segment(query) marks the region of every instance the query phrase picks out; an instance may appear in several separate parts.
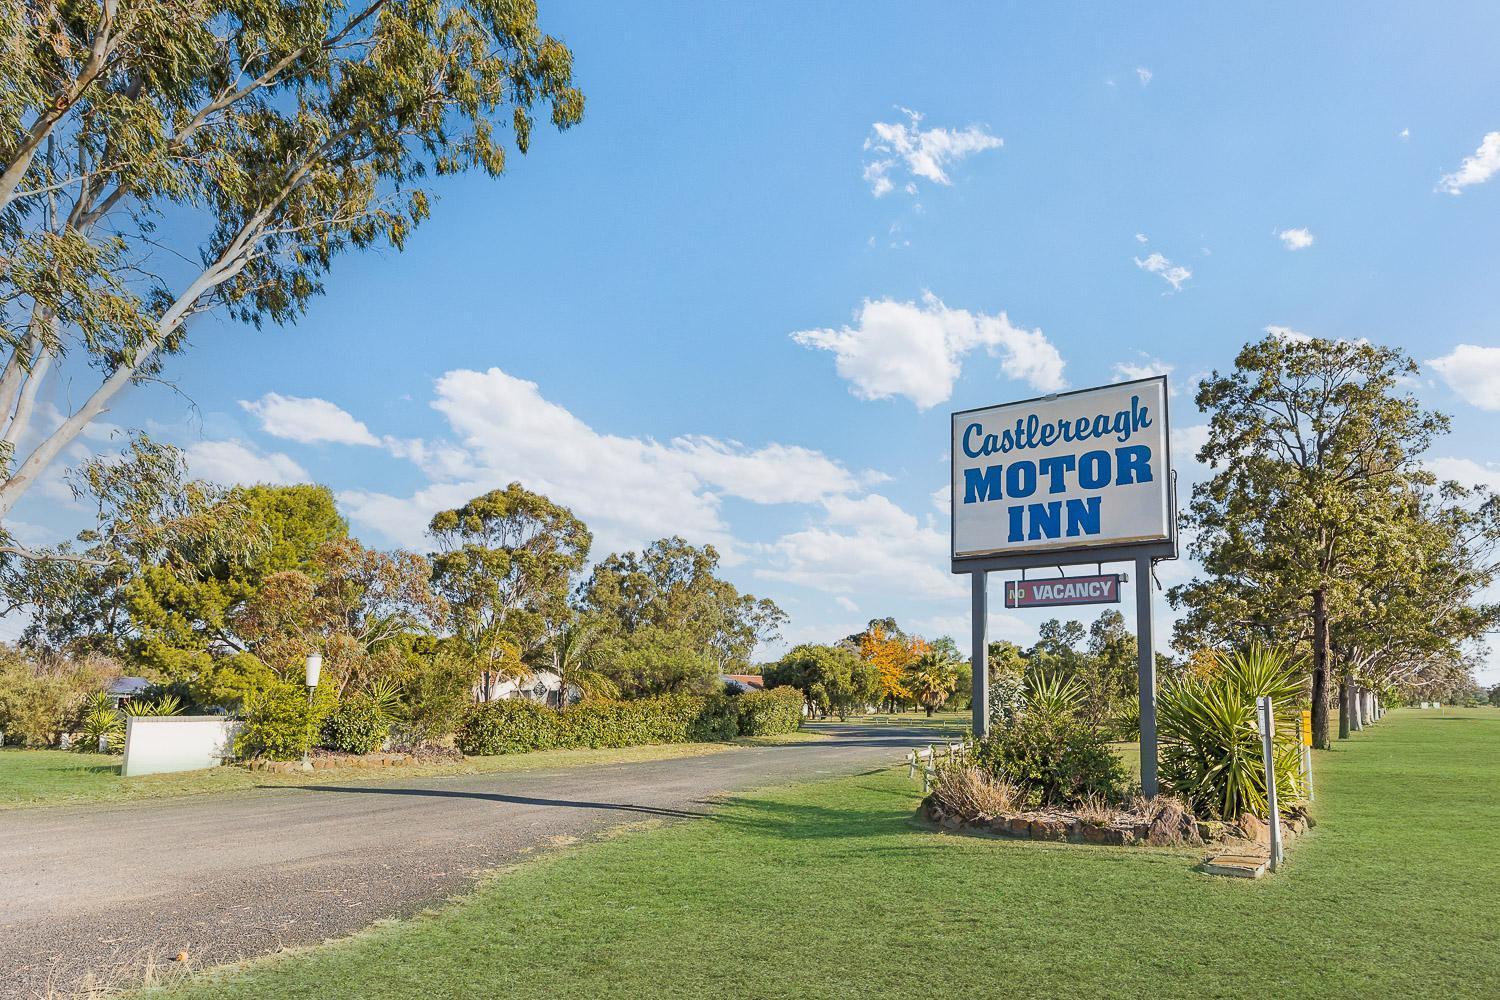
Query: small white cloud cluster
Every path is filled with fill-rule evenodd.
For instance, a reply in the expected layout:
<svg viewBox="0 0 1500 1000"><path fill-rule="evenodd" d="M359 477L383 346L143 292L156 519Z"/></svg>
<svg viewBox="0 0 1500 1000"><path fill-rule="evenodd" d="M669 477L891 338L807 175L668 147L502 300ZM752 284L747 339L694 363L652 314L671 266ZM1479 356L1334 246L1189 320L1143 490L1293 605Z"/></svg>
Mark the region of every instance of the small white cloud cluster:
<svg viewBox="0 0 1500 1000"><path fill-rule="evenodd" d="M1192 277L1192 271L1186 266L1173 264L1171 260L1159 252L1152 252L1146 258L1134 257L1134 262L1138 268L1161 276L1172 288L1173 292L1179 291L1184 283Z"/></svg>
<svg viewBox="0 0 1500 1000"><path fill-rule="evenodd" d="M1135 71L1140 84L1143 87L1149 85L1153 78L1154 74L1149 68L1143 67L1137 67Z"/></svg>
<svg viewBox="0 0 1500 1000"><path fill-rule="evenodd" d="M859 398L871 400L904 396L923 411L950 398L965 357L978 347L1000 360L1000 370L1008 378L1023 380L1038 391L1049 392L1064 388L1064 360L1040 329L1029 330L1013 325L1003 311L993 315L950 308L929 291L920 303L889 299L865 300L852 326L793 332L792 339L802 346L834 353L837 373L851 383L851 391Z"/></svg>
<svg viewBox="0 0 1500 1000"><path fill-rule="evenodd" d="M1484 182L1500 171L1500 131L1492 131L1485 135L1475 153L1463 159L1457 170L1444 175L1439 181L1438 189L1455 196L1461 194L1464 188Z"/></svg>
<svg viewBox="0 0 1500 1000"><path fill-rule="evenodd" d="M898 183L908 193L916 193L916 177L944 185L952 184L945 167L972 154L1003 146L1003 141L976 124L960 130L937 128L921 129L922 115L909 109L901 108L908 122L877 122L872 125L872 135L864 142L864 150L874 155L864 163L863 177L877 198L894 191Z"/></svg>
<svg viewBox="0 0 1500 1000"><path fill-rule="evenodd" d="M1315 238L1308 228L1290 228L1279 231L1275 234L1282 242L1285 248L1290 251L1306 249L1314 244Z"/></svg>

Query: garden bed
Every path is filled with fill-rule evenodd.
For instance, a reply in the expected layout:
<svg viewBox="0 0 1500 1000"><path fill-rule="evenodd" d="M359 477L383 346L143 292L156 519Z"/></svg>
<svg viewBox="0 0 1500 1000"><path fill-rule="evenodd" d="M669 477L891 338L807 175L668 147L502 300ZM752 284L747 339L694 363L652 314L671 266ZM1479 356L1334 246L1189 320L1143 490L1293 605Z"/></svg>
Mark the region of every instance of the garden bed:
<svg viewBox="0 0 1500 1000"><path fill-rule="evenodd" d="M440 748L424 748L413 752L377 752L366 754L352 754L321 750L316 750L311 753L309 762L311 769L381 768L420 763L463 763L464 757L459 751ZM278 761L257 758L244 762L249 770L275 773L289 773L306 769L300 760Z"/></svg>
<svg viewBox="0 0 1500 1000"><path fill-rule="evenodd" d="M963 816L946 810L931 794L919 805L919 817L941 828L1008 838L1118 846L1195 846L1200 845L1262 847L1269 843L1269 828L1265 822L1248 814L1236 823L1197 820L1168 810L1158 810L1155 816L1142 809L1111 810L1107 816L1098 810L1077 811L1052 809L993 815ZM1284 844L1314 826L1304 806L1294 806L1281 826Z"/></svg>

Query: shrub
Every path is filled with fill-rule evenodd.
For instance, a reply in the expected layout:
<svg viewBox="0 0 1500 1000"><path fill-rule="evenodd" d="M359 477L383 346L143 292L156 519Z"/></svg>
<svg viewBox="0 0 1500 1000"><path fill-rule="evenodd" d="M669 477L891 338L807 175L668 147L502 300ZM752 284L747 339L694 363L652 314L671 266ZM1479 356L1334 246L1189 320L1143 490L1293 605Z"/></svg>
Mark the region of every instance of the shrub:
<svg viewBox="0 0 1500 1000"><path fill-rule="evenodd" d="M322 744L333 750L354 754L367 754L380 747L389 733L390 723L379 704L369 696L361 694L347 699L329 715L322 725Z"/></svg>
<svg viewBox="0 0 1500 1000"><path fill-rule="evenodd" d="M415 654L409 657L402 679L402 700L409 709L400 727L403 742L421 744L445 739L457 730L471 704L474 678L470 664L461 656L447 650L440 650L430 655Z"/></svg>
<svg viewBox="0 0 1500 1000"><path fill-rule="evenodd" d="M8 647L0 646L0 726L6 741L28 746L48 746L56 743L60 735L75 731L89 709L89 695L103 687L110 677L119 674L118 666L99 657L39 659Z"/></svg>
<svg viewBox="0 0 1500 1000"><path fill-rule="evenodd" d="M1267 804L1261 739L1257 725L1256 699L1271 696L1275 713L1274 764L1280 802L1289 806L1303 794L1300 762L1298 705L1302 696L1305 665L1278 650L1254 645L1231 656L1219 655L1218 669L1209 679L1190 678L1165 686L1158 699L1158 734L1161 748L1160 775L1163 788L1188 800L1199 815L1234 820L1246 811L1264 817Z"/></svg>
<svg viewBox="0 0 1500 1000"><path fill-rule="evenodd" d="M795 687L786 686L766 690L746 692L735 699L738 719L738 734L742 736L759 736L778 735L797 731L801 725L804 700L801 692Z"/></svg>
<svg viewBox="0 0 1500 1000"><path fill-rule="evenodd" d="M1021 675L1007 672L999 672L989 679L988 696L990 719L994 726L1009 726L1025 706L1025 685Z"/></svg>
<svg viewBox="0 0 1500 1000"><path fill-rule="evenodd" d="M624 701L597 699L581 702L562 713L526 699L512 699L476 705L466 714L456 736L457 747L467 755L521 753L548 749L621 747L647 744L721 741L731 739L738 733L739 711L733 698L726 696L667 695Z"/></svg>
<svg viewBox="0 0 1500 1000"><path fill-rule="evenodd" d="M236 753L242 757L260 757L272 760L294 760L309 750L325 707L320 704L309 705L305 689L282 682L248 693L244 700L244 725L236 741Z"/></svg>
<svg viewBox="0 0 1500 1000"><path fill-rule="evenodd" d="M1007 780L989 773L979 767L970 765L942 768L937 773L932 794L945 813L969 820L990 818L1019 811L1024 807L1025 795Z"/></svg>
<svg viewBox="0 0 1500 1000"><path fill-rule="evenodd" d="M1080 803L1092 795L1116 801L1122 794L1126 778L1125 767L1109 745L1105 733L1067 713L1051 715L1033 708L1020 714L1011 725L999 728L975 747L974 762L992 776L1005 779L1020 788L1031 802L1063 806Z"/></svg>

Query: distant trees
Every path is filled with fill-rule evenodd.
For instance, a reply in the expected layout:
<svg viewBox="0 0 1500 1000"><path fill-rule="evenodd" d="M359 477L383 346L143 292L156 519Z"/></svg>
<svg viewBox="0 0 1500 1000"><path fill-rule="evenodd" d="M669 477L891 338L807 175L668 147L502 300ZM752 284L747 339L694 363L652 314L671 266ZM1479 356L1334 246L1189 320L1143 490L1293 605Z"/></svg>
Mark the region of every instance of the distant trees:
<svg viewBox="0 0 1500 1000"><path fill-rule="evenodd" d="M764 669L765 685L770 688L786 685L794 686L803 692L809 712L818 715L835 714L841 719L874 703L879 694L879 677L875 667L844 645L801 644Z"/></svg>
<svg viewBox="0 0 1500 1000"><path fill-rule="evenodd" d="M958 673L955 663L947 653L930 650L918 658L912 667L909 685L916 700L925 710L929 717L945 704L958 685Z"/></svg>
<svg viewBox="0 0 1500 1000"><path fill-rule="evenodd" d="M1447 429L1447 418L1424 410L1401 386L1418 368L1402 352L1361 342L1271 337L1245 347L1228 374L1215 373L1201 383L1196 403L1210 415L1209 438L1197 457L1216 472L1196 489L1184 522L1193 530L1191 549L1206 574L1169 592L1170 600L1185 611L1175 638L1181 649L1245 644L1250 641L1306 643L1310 650L1314 744L1327 747L1330 683L1336 669L1342 691L1357 674L1364 683L1427 660L1430 666L1459 663L1461 646L1478 638L1494 612L1472 603L1493 576L1494 513L1491 499L1449 486L1438 491L1419 461L1435 436ZM1425 621L1414 610L1430 599L1453 614Z"/></svg>
<svg viewBox="0 0 1500 1000"><path fill-rule="evenodd" d="M613 677L623 690L644 693L703 689L717 684L718 675L745 668L758 643L774 640L787 616L772 601L741 593L733 584L717 575L720 556L712 545L694 546L676 536L655 541L640 552L613 554L600 561L578 589L575 603L599 627L599 668Z"/></svg>
<svg viewBox="0 0 1500 1000"><path fill-rule="evenodd" d="M889 711L895 711L899 704L912 702L913 693L908 682L910 669L917 659L929 650L927 642L919 637L906 635L897 625L894 618L871 619L865 631L845 639L858 651L861 658L875 667L877 675L876 695Z"/></svg>
<svg viewBox="0 0 1500 1000"><path fill-rule="evenodd" d="M156 378L167 356L185 349L189 319L214 308L249 323L293 321L341 253L376 246L401 247L430 210L429 177L476 170L495 177L504 169L508 141L524 154L539 110L560 130L581 121L584 98L571 82L571 52L537 27L535 5L488 0L419 4L335 0L318 4L137 1L131 3L7 4L0 18L6 86L0 93L0 290L6 308L0 316L0 517L5 516L41 473L126 386ZM55 427L38 426L36 404L46 383L66 378L83 391L82 403Z"/></svg>

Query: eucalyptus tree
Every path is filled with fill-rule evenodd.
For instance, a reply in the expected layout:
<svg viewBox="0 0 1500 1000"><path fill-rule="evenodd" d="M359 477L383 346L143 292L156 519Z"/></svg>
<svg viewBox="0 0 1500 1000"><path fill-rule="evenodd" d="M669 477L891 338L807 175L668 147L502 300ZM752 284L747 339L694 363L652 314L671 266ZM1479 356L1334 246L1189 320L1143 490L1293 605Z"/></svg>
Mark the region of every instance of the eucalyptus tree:
<svg viewBox="0 0 1500 1000"><path fill-rule="evenodd" d="M592 540L591 532L569 509L514 483L478 497L458 508L435 514L428 529L440 549L431 556L434 589L448 604L451 628L481 675L482 690L486 698L492 678L524 674L523 660L541 648L551 625L567 620L574 613L568 604L571 577L585 565Z"/></svg>
<svg viewBox="0 0 1500 1000"><path fill-rule="evenodd" d="M596 615L617 645L628 644L630 634L649 629L681 636L684 642L713 663L721 674L748 663L758 643L775 639L787 616L772 600L742 593L732 583L718 575L719 553L712 545L694 546L678 536L655 541L639 553L612 554L597 564L578 594L582 608Z"/></svg>
<svg viewBox="0 0 1500 1000"><path fill-rule="evenodd" d="M1335 624L1332 639L1339 652L1341 680L1410 697L1447 689L1479 659L1485 635L1500 626L1500 602L1487 598L1500 571L1500 499L1487 490L1448 481L1430 489L1414 490L1398 527L1399 540L1380 547L1386 557L1364 585L1359 612Z"/></svg>
<svg viewBox="0 0 1500 1000"><path fill-rule="evenodd" d="M1418 369L1401 351L1358 341L1289 338L1273 335L1243 348L1229 374L1214 373L1200 383L1196 404L1209 415L1209 437L1197 457L1216 472L1197 486L1184 522L1194 531L1190 549L1208 575L1171 590L1171 601L1187 611L1176 636L1182 648L1232 639L1306 640L1312 649L1311 690L1315 746L1327 747L1331 625L1358 609L1360 589L1380 560L1380 545L1397 537L1391 529L1407 490L1430 481L1417 460L1434 436L1447 429L1446 418L1426 411L1401 387Z"/></svg>
<svg viewBox="0 0 1500 1000"><path fill-rule="evenodd" d="M340 253L384 245L400 250L430 210L430 177L476 170L495 177L505 168L508 145L526 153L539 109L561 130L581 121L583 97L571 82L572 56L566 45L540 31L533 0L128 0L0 4L0 260L0 458L0 517L4 517L44 470L128 386L160 377L166 357L186 347L189 320L214 308L240 321L287 323L302 312ZM66 363L74 386L89 378L81 403L54 427L37 422L39 393Z"/></svg>

